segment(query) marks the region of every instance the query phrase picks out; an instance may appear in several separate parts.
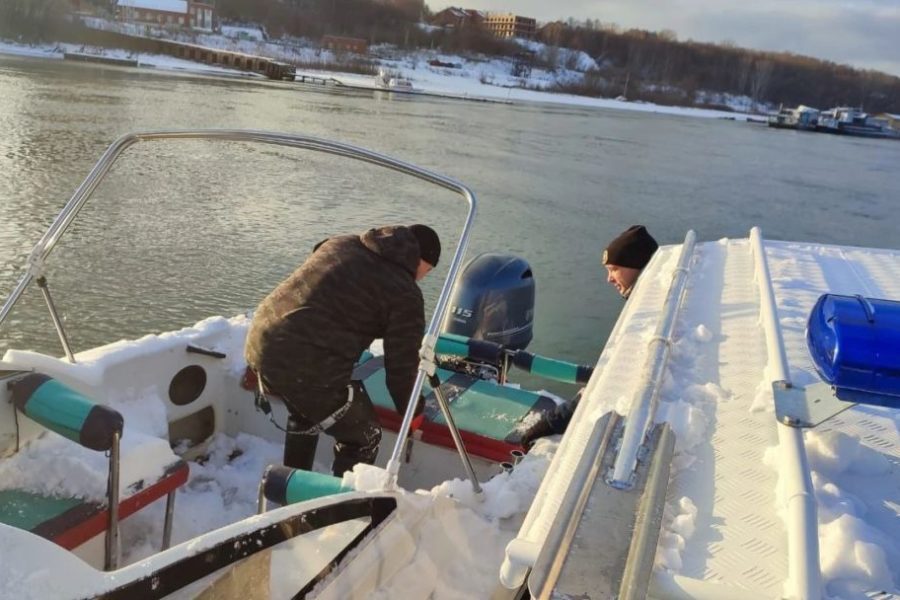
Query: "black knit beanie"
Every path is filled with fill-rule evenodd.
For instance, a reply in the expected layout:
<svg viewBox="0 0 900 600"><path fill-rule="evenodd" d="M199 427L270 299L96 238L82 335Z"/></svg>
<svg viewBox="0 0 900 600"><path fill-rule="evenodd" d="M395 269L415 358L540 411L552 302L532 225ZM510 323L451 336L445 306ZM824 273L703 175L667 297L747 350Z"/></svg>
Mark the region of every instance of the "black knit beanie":
<svg viewBox="0 0 900 600"><path fill-rule="evenodd" d="M611 242L604 252L602 261L604 265L615 265L628 268L643 269L647 264L658 247L658 244L643 225L635 225L630 227Z"/></svg>
<svg viewBox="0 0 900 600"><path fill-rule="evenodd" d="M441 252L441 246L439 238L436 232L428 226L421 224L415 224L408 227L418 241L420 252L420 258L434 267L437 267Z"/></svg>

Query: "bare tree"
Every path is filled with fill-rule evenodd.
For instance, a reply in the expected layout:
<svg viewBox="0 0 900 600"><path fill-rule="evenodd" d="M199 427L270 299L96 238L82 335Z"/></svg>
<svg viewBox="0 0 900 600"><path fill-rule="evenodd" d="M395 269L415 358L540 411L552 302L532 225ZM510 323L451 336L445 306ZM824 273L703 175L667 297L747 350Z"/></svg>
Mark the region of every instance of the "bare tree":
<svg viewBox="0 0 900 600"><path fill-rule="evenodd" d="M738 66L736 86L736 90L737 94L742 94L746 93L753 64L753 59L751 55L746 54L740 57Z"/></svg>
<svg viewBox="0 0 900 600"><path fill-rule="evenodd" d="M753 102L754 108L765 95L767 91L771 77L775 65L770 61L765 59L761 59L756 61L751 81L751 97Z"/></svg>

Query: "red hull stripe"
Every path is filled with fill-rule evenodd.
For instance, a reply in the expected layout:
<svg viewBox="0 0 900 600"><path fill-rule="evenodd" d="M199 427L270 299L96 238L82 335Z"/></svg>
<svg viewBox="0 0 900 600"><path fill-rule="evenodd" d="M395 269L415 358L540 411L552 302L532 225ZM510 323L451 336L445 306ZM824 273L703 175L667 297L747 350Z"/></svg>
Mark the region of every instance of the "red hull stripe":
<svg viewBox="0 0 900 600"><path fill-rule="evenodd" d="M70 551L106 530L108 521L108 511L103 506L95 504L82 504L39 526L33 532L47 538ZM182 461L172 466L163 478L152 485L119 502L119 518L122 520L179 487L187 481L190 467ZM42 530L51 534L45 536ZM57 530L60 533L50 533ZM71 524L77 520L77 524Z"/></svg>

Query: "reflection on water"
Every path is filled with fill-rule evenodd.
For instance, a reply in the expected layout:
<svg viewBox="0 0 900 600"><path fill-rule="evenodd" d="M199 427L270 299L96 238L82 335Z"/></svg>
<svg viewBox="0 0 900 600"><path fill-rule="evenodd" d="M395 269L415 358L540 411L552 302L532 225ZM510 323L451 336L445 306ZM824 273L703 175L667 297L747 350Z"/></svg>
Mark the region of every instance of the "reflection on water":
<svg viewBox="0 0 900 600"><path fill-rule="evenodd" d="M128 130L222 127L300 132L356 144L459 178L475 191L481 203L470 253L498 250L519 254L532 263L538 288L534 350L592 363L622 304L603 282L599 256L606 241L629 224L645 223L661 243L679 243L688 227L696 229L701 240L744 235L757 223L773 238L898 247L894 211L900 144L780 131L739 123L576 108L462 103L430 98L394 100L393 95L336 93L279 83L234 81L28 59L0 58L0 275L0 296L9 292L30 249L109 143ZM449 193L363 165L285 148L191 142L141 144L129 151L51 257L47 276L76 348L188 325L212 314L237 314L250 308L324 237L386 223L424 221L440 231L449 255L451 234L461 227L465 207ZM0 334L0 351L12 345L60 353L50 324L33 289ZM425 281L426 295L432 303L440 282L434 276Z"/></svg>

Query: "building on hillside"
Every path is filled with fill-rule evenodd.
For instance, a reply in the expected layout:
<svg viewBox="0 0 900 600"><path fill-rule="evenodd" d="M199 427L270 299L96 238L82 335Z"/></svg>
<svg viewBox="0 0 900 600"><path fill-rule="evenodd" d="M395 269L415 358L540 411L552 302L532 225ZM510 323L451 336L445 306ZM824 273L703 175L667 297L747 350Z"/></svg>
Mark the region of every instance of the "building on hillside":
<svg viewBox="0 0 900 600"><path fill-rule="evenodd" d="M493 34L498 37L505 38L510 38L515 37L527 39L533 39L536 31L536 20L529 17L525 17L509 13L488 13L484 21L484 26Z"/></svg>
<svg viewBox="0 0 900 600"><path fill-rule="evenodd" d="M366 54L368 51L368 44L365 39L328 35L324 35L321 42L322 47L334 51L344 51L359 54Z"/></svg>
<svg viewBox="0 0 900 600"><path fill-rule="evenodd" d="M543 25L537 32L537 37L542 41L556 45L559 45L567 28L567 26L561 21L555 21Z"/></svg>
<svg viewBox="0 0 900 600"><path fill-rule="evenodd" d="M875 118L886 123L888 127L897 131L900 131L900 114L885 113L881 113L877 115L876 114Z"/></svg>
<svg viewBox="0 0 900 600"><path fill-rule="evenodd" d="M184 27L190 25L188 14L188 2L184 0L118 0L117 5L120 19L127 22L180 26Z"/></svg>
<svg viewBox="0 0 900 600"><path fill-rule="evenodd" d="M439 12L432 17L431 24L435 26L449 28L458 28L473 25L482 25L485 18L485 14L478 10L450 7Z"/></svg>
<svg viewBox="0 0 900 600"><path fill-rule="evenodd" d="M214 21L215 7L212 0L208 2L201 1L189 0L189 6L190 22L193 29L212 32L214 27Z"/></svg>
<svg viewBox="0 0 900 600"><path fill-rule="evenodd" d="M117 0L118 15L120 19L127 22L153 24L160 26L168 26L187 27L205 31L212 31L214 26L215 8L211 1L204 2L192 0Z"/></svg>

